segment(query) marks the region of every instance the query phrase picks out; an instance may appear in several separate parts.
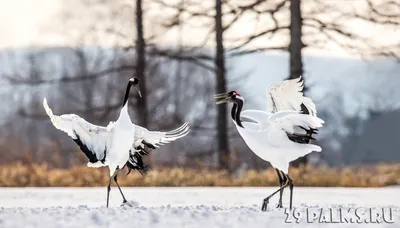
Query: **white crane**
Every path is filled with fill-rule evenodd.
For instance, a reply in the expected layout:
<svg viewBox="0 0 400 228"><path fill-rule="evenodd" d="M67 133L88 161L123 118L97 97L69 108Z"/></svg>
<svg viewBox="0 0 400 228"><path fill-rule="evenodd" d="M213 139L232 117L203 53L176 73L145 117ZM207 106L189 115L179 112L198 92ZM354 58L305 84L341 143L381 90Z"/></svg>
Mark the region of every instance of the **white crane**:
<svg viewBox="0 0 400 228"><path fill-rule="evenodd" d="M117 181L117 176L120 170L127 166L130 173L131 169L143 170L142 155L148 154L145 145L153 149L158 147L163 144L173 141L188 134L189 130L188 122L177 129L169 132L150 131L142 127L133 124L128 113L128 101L130 89L132 85L136 88L141 97L138 78L131 78L128 83L121 109L118 119L114 122L110 122L107 127L98 126L92 124L75 114L54 115L48 105L45 97L43 103L46 112L54 126L58 129L68 134L78 145L89 160L87 166L92 167L96 167L108 166L110 177L107 188L107 208L109 204L110 185L113 178L118 187L123 199L123 204L128 203Z"/></svg>
<svg viewBox="0 0 400 228"><path fill-rule="evenodd" d="M231 112L231 117L238 131L248 146L254 153L265 161L269 161L276 170L279 180L280 188L264 199L262 209L265 212L270 198L278 192L280 192L280 197L278 207L282 207L282 199L283 189L289 186L290 190L290 209L292 208L293 182L288 173L289 163L298 158L304 156L313 151L319 152L323 149L317 145L309 144L313 134L317 134L317 130L325 122L316 116L315 104L308 98L302 96L302 81L295 79L272 85L268 90L267 95L267 106L268 111L254 110L242 110L244 103L243 97L235 91L215 95L218 104L229 102L234 103ZM305 114L300 112L302 105L309 114Z"/></svg>

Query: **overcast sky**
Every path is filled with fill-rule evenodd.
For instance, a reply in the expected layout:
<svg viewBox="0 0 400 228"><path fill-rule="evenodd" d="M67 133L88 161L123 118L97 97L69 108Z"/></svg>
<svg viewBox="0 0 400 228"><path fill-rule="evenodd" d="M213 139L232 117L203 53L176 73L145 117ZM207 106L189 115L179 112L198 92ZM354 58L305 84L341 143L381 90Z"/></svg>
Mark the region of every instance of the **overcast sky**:
<svg viewBox="0 0 400 228"><path fill-rule="evenodd" d="M15 47L20 47L32 45L58 45L73 44L65 35L58 32L49 32L43 33L43 27L51 24L60 13L63 8L65 9L69 7L63 4L63 0L0 0L0 48ZM358 25L353 29L360 29L372 34L376 34L377 39L388 40L400 42L400 29L388 30L384 30L373 27L366 27L362 25ZM185 40L195 42L205 31L198 30L188 32L185 36ZM243 22L227 35L238 33L242 34L249 30L252 26L247 23ZM311 54L336 55L345 55L344 51L332 49L334 51L315 51ZM167 32L164 39L160 42L169 43L173 43L176 39L176 33L168 34ZM85 14L81 12L80 15Z"/></svg>
<svg viewBox="0 0 400 228"><path fill-rule="evenodd" d="M0 48L9 47L13 47L26 46L40 42L41 38L39 32L40 26L55 16L61 5L61 0L0 0Z"/></svg>

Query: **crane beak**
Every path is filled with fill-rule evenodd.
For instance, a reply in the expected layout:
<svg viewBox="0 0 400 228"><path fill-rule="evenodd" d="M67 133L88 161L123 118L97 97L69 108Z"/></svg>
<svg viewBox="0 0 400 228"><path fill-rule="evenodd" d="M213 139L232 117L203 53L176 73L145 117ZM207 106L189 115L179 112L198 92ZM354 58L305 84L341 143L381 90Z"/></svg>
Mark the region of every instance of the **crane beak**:
<svg viewBox="0 0 400 228"><path fill-rule="evenodd" d="M136 85L135 87L140 97L142 98L142 97L139 85Z"/></svg>
<svg viewBox="0 0 400 228"><path fill-rule="evenodd" d="M218 101L216 101L216 103L217 105L228 102L230 98L228 94L229 93L220 93L222 94L218 94L214 95L214 98L217 99L222 99Z"/></svg>
<svg viewBox="0 0 400 228"><path fill-rule="evenodd" d="M228 95L228 93L222 93L214 95L214 98L217 98L215 99L220 98L226 98Z"/></svg>

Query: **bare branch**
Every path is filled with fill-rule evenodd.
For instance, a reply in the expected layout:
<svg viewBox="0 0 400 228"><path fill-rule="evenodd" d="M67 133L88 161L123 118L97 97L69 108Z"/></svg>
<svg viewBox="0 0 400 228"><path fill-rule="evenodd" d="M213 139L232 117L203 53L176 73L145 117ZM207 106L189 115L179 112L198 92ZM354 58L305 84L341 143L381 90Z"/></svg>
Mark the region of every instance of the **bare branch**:
<svg viewBox="0 0 400 228"><path fill-rule="evenodd" d="M167 57L173 59L188 61L200 66L205 69L215 72L215 68L203 62L205 61L209 61L213 59L213 58L208 55L200 54L193 54L187 55L179 51L164 50L158 49L151 49L153 50L149 51L149 55L156 56L160 56Z"/></svg>
<svg viewBox="0 0 400 228"><path fill-rule="evenodd" d="M286 45L282 46L274 46L258 48L253 49L249 49L237 51L235 51L229 54L228 57L236 57L245 55L250 54L252 54L258 52L274 50L279 50L286 51L288 48L288 46Z"/></svg>
<svg viewBox="0 0 400 228"><path fill-rule="evenodd" d="M131 65L129 66L122 66L105 69L105 70L94 73L89 73L86 75L82 75L74 77L68 77L49 79L35 79L27 78L29 79L18 78L12 77L14 76L6 75L4 76L9 82L15 85L17 84L20 85L26 84L27 85L48 84L61 83L72 83L77 82L88 81L96 79L103 77L108 76L112 73L120 73L126 71L131 71L135 69L135 66Z"/></svg>
<svg viewBox="0 0 400 228"><path fill-rule="evenodd" d="M233 50L240 49L247 45L248 44L256 39L266 35L273 35L279 31L286 30L290 29L289 28L289 26L282 26L280 27L276 27L269 29L263 31L256 34L254 34L245 38L244 39L240 44L235 46L236 47L230 48ZM243 38L241 39L242 41L243 39Z"/></svg>

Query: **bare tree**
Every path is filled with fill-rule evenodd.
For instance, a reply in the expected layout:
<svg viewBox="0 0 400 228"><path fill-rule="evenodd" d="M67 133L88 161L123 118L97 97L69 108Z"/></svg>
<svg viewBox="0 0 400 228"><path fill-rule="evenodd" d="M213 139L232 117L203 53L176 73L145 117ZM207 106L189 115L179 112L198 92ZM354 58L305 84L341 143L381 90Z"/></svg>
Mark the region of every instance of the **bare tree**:
<svg viewBox="0 0 400 228"><path fill-rule="evenodd" d="M142 38L131 36L131 44L135 37L138 44L142 40L143 45L127 45L124 41L112 48L88 45L83 40L81 45L71 48L58 47L53 49L44 48L39 50L47 57L41 60L44 64L37 64L40 71L37 78L30 73L18 76L16 73L3 76L15 87L25 87L30 91L34 88L42 88L36 104L37 109L30 108L30 106L23 106L20 110L18 118L36 123L46 124L50 127L47 117L41 107L42 97L47 96L56 113L75 113L87 119L92 123L104 125L116 114L120 106L120 97L125 85L125 80L134 75L136 70L151 76L151 90L147 91L146 97L150 98L146 108L152 115L137 115L137 104L129 107L135 110L133 119L140 123L141 116L152 120L148 127L155 130L171 129L190 119L194 134L199 133L193 138L188 137L180 144L173 145L177 151L187 154L198 151L205 152L212 151L212 143L207 143L215 140L213 136L208 137L208 133L214 134L214 122L215 112L213 99L209 95L214 93L214 75L209 72L215 73L211 54L201 50L197 52L204 57L195 59L190 56L192 49L183 47L180 51L183 57L174 58L176 49L163 49L159 52L155 46L144 46L150 40L146 36L145 21L143 21ZM81 161L79 155L70 151L77 147L69 141L65 141L61 134L55 134L50 137L46 136L43 137L62 146L64 166L76 164ZM181 70L180 74L179 87L175 87L176 83L171 76L170 72L176 72L176 66L171 59L181 60L180 66ZM89 40L96 39L95 34L101 30L99 22L93 30L84 30L82 36L90 32ZM55 72L43 72L41 67L54 65ZM147 57L147 61L140 67L135 65L140 65L140 55ZM176 157L172 152L162 154L169 158ZM104 3L104 1L92 0L86 0L86 2ZM134 6L129 6L130 13L134 16ZM141 47L140 54L135 54L133 50ZM172 96L180 107L173 106ZM199 144L188 149L185 147L186 142L188 145ZM62 58L54 62L49 59L58 59L60 55ZM124 28L132 31L134 26ZM47 127L44 133L51 132ZM26 93L26 97L30 97L31 93ZM106 29L110 33L117 32ZM147 87L142 85L142 91ZM138 26L136 31L140 34ZM34 151L33 157L37 156ZM114 5L112 9L116 11ZM146 10L145 6L142 13Z"/></svg>
<svg viewBox="0 0 400 228"><path fill-rule="evenodd" d="M215 62L216 74L216 93L222 93L226 92L226 86L225 63L225 56L223 41L223 29L224 31L222 20L222 0L216 0L215 9L216 7L215 24L216 46ZM217 106L217 139L218 143L219 163L219 167L222 169L230 169L229 165L230 159L229 143L228 134L227 111L227 106L228 105L225 104Z"/></svg>
<svg viewBox="0 0 400 228"><path fill-rule="evenodd" d="M139 83L141 88L142 97L138 101L137 107L139 114L139 122L138 124L146 128L148 125L147 91L146 86L146 74L145 76L146 68L146 62L145 43L143 31L143 17L142 0L136 0L136 25L137 29L136 46L136 77L138 77L140 81Z"/></svg>
<svg viewBox="0 0 400 228"><path fill-rule="evenodd" d="M290 0L290 34L289 55L290 63L289 65L290 71L289 79L299 78L303 73L302 49L303 48L302 35L302 25L301 4L301 0ZM300 158L296 161L292 162L292 165L296 166L307 163L307 156L305 156ZM306 90L306 88L303 89Z"/></svg>
<svg viewBox="0 0 400 228"><path fill-rule="evenodd" d="M302 23L301 8L300 4L301 0L291 0L290 5L290 43L289 47L290 59L290 79L298 78L303 74L303 70L302 57L301 51L303 47L302 38Z"/></svg>

